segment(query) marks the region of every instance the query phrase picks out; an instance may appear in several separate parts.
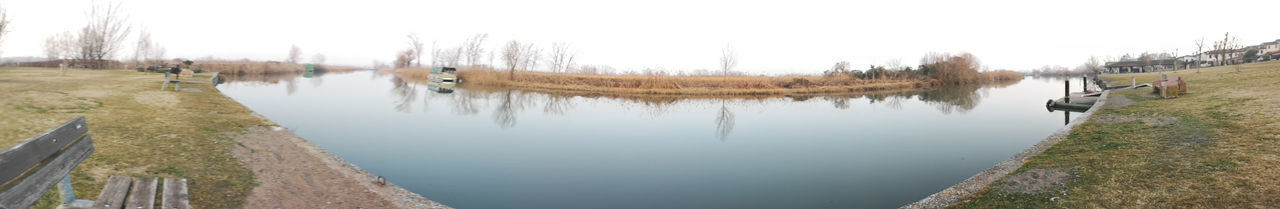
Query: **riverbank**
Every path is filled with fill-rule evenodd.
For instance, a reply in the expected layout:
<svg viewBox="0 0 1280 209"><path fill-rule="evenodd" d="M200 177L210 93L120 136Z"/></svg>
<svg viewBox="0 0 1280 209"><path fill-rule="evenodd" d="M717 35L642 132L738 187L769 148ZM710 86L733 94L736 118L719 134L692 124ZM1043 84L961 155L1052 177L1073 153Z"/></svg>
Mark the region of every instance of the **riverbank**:
<svg viewBox="0 0 1280 209"><path fill-rule="evenodd" d="M1231 66L1164 72L1172 76L1180 76L1190 85L1190 93L1175 99L1162 99L1152 94L1150 88L1110 92L1109 100L1124 101L1106 105L1093 116L1067 135L1066 139L1040 154L1026 160L1023 166L952 207L961 208L1079 208L1094 207L1151 208L1192 207L1196 208L1273 207L1280 205L1280 153L1280 99L1280 69L1280 61ZM1104 75L1107 79L1125 81L1135 78L1141 83L1159 79L1158 73Z"/></svg>
<svg viewBox="0 0 1280 209"><path fill-rule="evenodd" d="M925 89L940 85L939 81L927 78L906 76L895 79L859 78L845 75L823 76L794 75L784 76L748 76L742 75L720 76L677 76L657 74L649 75L606 75L518 71L513 73L490 69L467 69L458 71L458 77L464 85L524 89L548 92L583 93L621 95L668 95L691 96L770 96L840 94L893 90ZM1021 80L1024 76L1008 71L982 73L980 83L1011 82ZM426 80L428 76L426 70L400 69L391 72L410 80Z"/></svg>
<svg viewBox="0 0 1280 209"><path fill-rule="evenodd" d="M159 91L160 74L118 70L71 70L65 75L55 69L33 68L0 68L0 116L0 147L8 147L76 116L85 116L95 139L95 152L72 172L71 176L78 198L95 199L109 176L144 176L189 179L191 205L203 208L234 208L271 205L286 208L328 207L336 205L282 205L282 199L309 200L315 204L344 203L340 206L369 207L358 203L381 204L374 201L389 202L394 205L404 207L399 198L368 185L372 181L354 167L328 155L288 132L266 134L251 127L271 127L275 124L223 95L207 83L185 83L181 92ZM289 180L273 181L281 179L300 179L311 184L366 185L335 190L330 187L295 187ZM252 169L275 163L250 154L247 159L238 159L247 149L248 153L271 154L270 159L291 163L271 169ZM290 188L287 198L260 198L271 195L269 188ZM51 208L56 201L52 194L47 196L36 208ZM208 80L209 73L195 75L192 80ZM263 144L270 145L271 149L258 147ZM267 153L254 150L273 150ZM398 188L388 183L387 188ZM370 198L372 194L382 198Z"/></svg>

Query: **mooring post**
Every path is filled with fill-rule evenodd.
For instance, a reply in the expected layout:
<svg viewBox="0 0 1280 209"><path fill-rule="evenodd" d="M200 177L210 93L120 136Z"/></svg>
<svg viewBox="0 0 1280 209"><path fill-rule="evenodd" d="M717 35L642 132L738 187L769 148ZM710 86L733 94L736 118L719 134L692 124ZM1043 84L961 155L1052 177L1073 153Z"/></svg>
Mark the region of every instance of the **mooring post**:
<svg viewBox="0 0 1280 209"><path fill-rule="evenodd" d="M1070 101L1069 94L1069 79L1065 79L1067 80L1064 80L1064 94L1063 101L1067 103L1071 102Z"/></svg>
<svg viewBox="0 0 1280 209"><path fill-rule="evenodd" d="M1088 91L1088 87L1087 85L1088 83L1087 78L1087 74L1086 76L1082 76L1082 92L1086 92Z"/></svg>

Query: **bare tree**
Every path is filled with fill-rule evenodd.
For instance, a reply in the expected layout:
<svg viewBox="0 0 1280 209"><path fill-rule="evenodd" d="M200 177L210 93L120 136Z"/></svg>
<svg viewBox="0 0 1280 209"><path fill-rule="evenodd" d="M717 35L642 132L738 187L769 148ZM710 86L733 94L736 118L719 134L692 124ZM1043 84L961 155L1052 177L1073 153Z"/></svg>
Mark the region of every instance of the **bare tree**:
<svg viewBox="0 0 1280 209"><path fill-rule="evenodd" d="M314 55L313 55L311 59L312 64L319 65L323 64L326 60L326 57L322 54L318 53Z"/></svg>
<svg viewBox="0 0 1280 209"><path fill-rule="evenodd" d="M445 66L452 67L457 67L461 62L464 50L463 48L459 47L450 48L444 49L439 52L437 56L441 57L441 64Z"/></svg>
<svg viewBox="0 0 1280 209"><path fill-rule="evenodd" d="M412 63L417 67L421 67L421 56L423 52L424 46L419 37L416 33L410 33L408 36L410 47L412 50L412 56L414 57L415 63Z"/></svg>
<svg viewBox="0 0 1280 209"><path fill-rule="evenodd" d="M1102 65L1104 65L1103 61L1096 56L1091 56L1086 62L1084 65L1085 69L1089 71L1089 73L1095 74L1099 74L1103 72L1104 66Z"/></svg>
<svg viewBox="0 0 1280 209"><path fill-rule="evenodd" d="M1194 67L1198 69L1199 68L1202 61L1204 45L1205 45L1205 40L1203 36L1199 39L1195 40L1196 52L1195 56L1195 60L1196 62Z"/></svg>
<svg viewBox="0 0 1280 209"><path fill-rule="evenodd" d="M514 79L514 73L519 64L523 63L521 59L523 56L524 58L522 44L516 40L512 40L507 43L505 47L502 55L502 59L507 66L508 67L509 77L508 79Z"/></svg>
<svg viewBox="0 0 1280 209"><path fill-rule="evenodd" d="M552 72L564 72L568 69L574 64L574 60L576 56L576 52L570 48L569 44L561 42L557 42L552 44L551 51L549 55L550 63Z"/></svg>
<svg viewBox="0 0 1280 209"><path fill-rule="evenodd" d="M8 16L7 10L2 7L0 7L0 43L3 43L4 38L9 31L10 20L6 17Z"/></svg>
<svg viewBox="0 0 1280 209"><path fill-rule="evenodd" d="M152 65L154 61L163 60L165 49L157 43L151 40L151 35L148 30L144 29L140 32L136 43L133 60L136 63L140 65Z"/></svg>
<svg viewBox="0 0 1280 209"><path fill-rule="evenodd" d="M403 68L410 67L414 61L415 57L414 56L414 49L410 48L411 49L406 49L401 51L396 54L396 59L393 64L395 68Z"/></svg>
<svg viewBox="0 0 1280 209"><path fill-rule="evenodd" d="M722 56L720 59L720 69L724 76L728 76L732 70L736 67L737 63L737 56L731 45L726 45L726 47L722 49Z"/></svg>
<svg viewBox="0 0 1280 209"><path fill-rule="evenodd" d="M116 3L108 3L104 5L94 4L86 14L88 18L88 24L81 29L78 39L79 43L78 47L80 60L86 62L90 67L99 69L106 68L106 60L112 58L119 49L130 32L131 27L127 23L127 16L124 16L121 5Z"/></svg>
<svg viewBox="0 0 1280 209"><path fill-rule="evenodd" d="M521 68L523 70L530 70L535 69L538 65L538 63L541 59L541 49L537 47L532 43L526 43L523 47L523 57L521 58L524 62Z"/></svg>
<svg viewBox="0 0 1280 209"><path fill-rule="evenodd" d="M295 64L301 59L302 53L301 48L296 45L292 45L289 52L287 59L286 57L286 62L291 63L295 63Z"/></svg>
<svg viewBox="0 0 1280 209"><path fill-rule="evenodd" d="M488 34L476 34L465 41L461 49L463 50L463 55L465 55L466 64L469 66L474 66L479 64L484 53L483 42L488 38Z"/></svg>

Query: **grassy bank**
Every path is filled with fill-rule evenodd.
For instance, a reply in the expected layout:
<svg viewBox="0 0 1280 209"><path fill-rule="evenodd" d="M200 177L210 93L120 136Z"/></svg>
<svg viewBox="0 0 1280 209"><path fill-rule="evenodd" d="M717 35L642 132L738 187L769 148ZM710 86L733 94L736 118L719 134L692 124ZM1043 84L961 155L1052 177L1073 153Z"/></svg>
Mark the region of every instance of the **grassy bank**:
<svg viewBox="0 0 1280 209"><path fill-rule="evenodd" d="M1191 93L1175 99L1161 99L1151 94L1151 88L1112 92L1109 103L1133 101L1131 105L1100 110L1088 121L1073 131L1067 139L1028 161L1022 168L955 207L962 208L1264 208L1280 206L1280 96L1280 61L1250 64L1171 72L1166 74L1181 76L1190 86ZM1025 187L1008 179L1031 170L1056 170L1069 173L1070 178L1054 182L1062 185L1027 192ZM1104 77L1126 84L1134 76L1141 83L1159 79L1158 73L1108 75Z"/></svg>
<svg viewBox="0 0 1280 209"><path fill-rule="evenodd" d="M736 96L768 96L818 94L830 94L927 88L939 85L937 80L918 77L891 79L866 79L849 76L806 76L802 75L780 76L683 76L661 75L603 75L517 71L512 75L506 71L487 69L467 69L459 71L458 78L467 86L481 86L515 88L545 91L574 92L627 95ZM982 74L982 82L1016 81L1022 79L1021 75L1013 72L1002 71ZM427 79L428 71L420 69L401 69L396 71L397 75L410 79Z"/></svg>
<svg viewBox="0 0 1280 209"><path fill-rule="evenodd" d="M200 90L196 92L159 91L162 75L122 70L72 70L63 77L57 69L33 68L7 68L0 71L0 116L0 147L8 147L82 114L87 118L96 151L72 173L72 181L79 199L95 199L110 175L189 178L191 204L201 208L236 208L243 204L245 197L254 186L253 176L229 153L236 144L229 138L253 125L270 125L269 121L253 115L251 111L217 92L209 84L185 83L183 89ZM52 207L48 204L56 201L47 195L43 205L37 208ZM209 73L197 74L193 80L208 80Z"/></svg>

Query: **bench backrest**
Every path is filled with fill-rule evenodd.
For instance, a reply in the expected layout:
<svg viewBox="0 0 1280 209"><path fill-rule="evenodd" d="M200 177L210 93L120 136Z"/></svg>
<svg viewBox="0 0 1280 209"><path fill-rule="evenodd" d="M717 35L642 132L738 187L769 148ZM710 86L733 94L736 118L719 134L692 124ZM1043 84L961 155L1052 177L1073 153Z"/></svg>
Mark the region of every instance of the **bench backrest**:
<svg viewBox="0 0 1280 209"><path fill-rule="evenodd" d="M26 208L33 204L37 201L68 174L94 151L91 137L87 134L88 128L83 115L50 130L28 139L0 153L0 208Z"/></svg>

